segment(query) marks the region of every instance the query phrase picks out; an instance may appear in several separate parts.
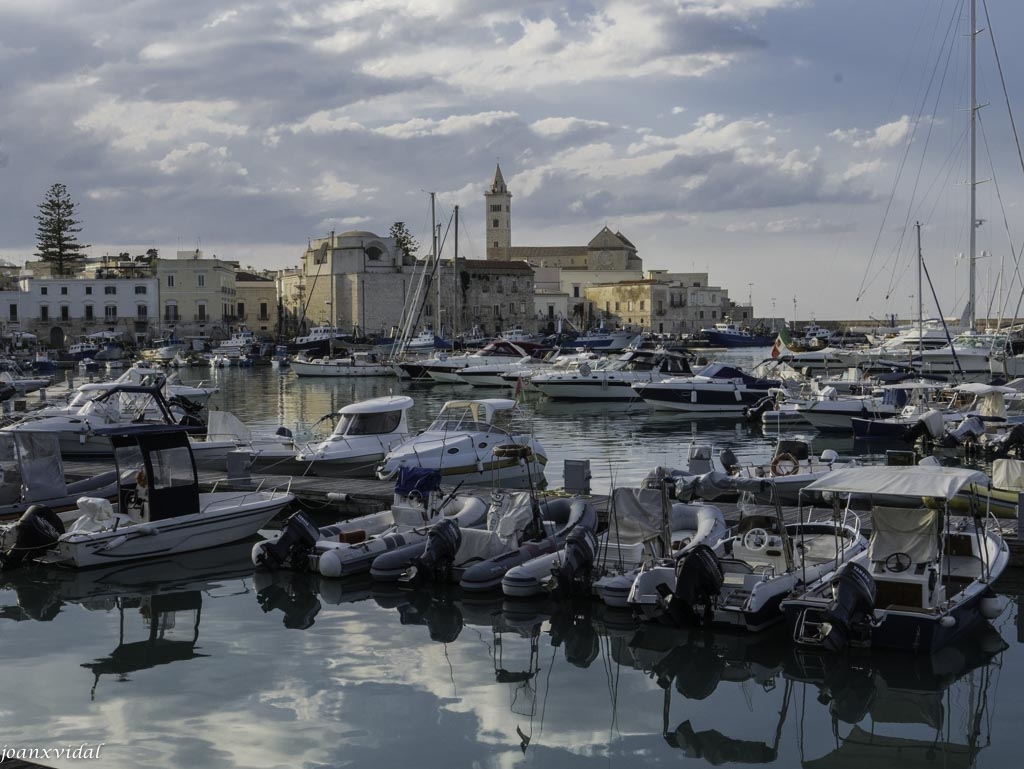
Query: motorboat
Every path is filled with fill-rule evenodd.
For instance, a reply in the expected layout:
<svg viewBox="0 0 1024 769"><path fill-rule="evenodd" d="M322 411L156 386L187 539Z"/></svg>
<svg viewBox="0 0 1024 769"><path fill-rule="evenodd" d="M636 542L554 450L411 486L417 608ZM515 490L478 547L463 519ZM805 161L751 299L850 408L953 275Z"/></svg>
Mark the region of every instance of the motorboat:
<svg viewBox="0 0 1024 769"><path fill-rule="evenodd" d="M807 487L811 490L831 493L836 500L853 494L871 499L901 497L913 506L895 507L871 503L872 531L868 547L842 567L831 579L808 583L781 604L795 643L838 653L849 647L891 648L918 653L933 652L998 614L1000 607L991 586L1009 564L1009 551L995 517L975 507L972 518L952 515L948 503L966 487L988 485L988 477L980 471L932 464L905 467L871 466L841 469Z"/></svg>
<svg viewBox="0 0 1024 769"><path fill-rule="evenodd" d="M305 473L324 476L358 476L373 477L377 466L392 449L404 442L410 437L407 414L413 403L412 397L400 395L369 399L344 406L337 413L338 421L329 437L319 443L305 447L294 458L303 466Z"/></svg>
<svg viewBox="0 0 1024 769"><path fill-rule="evenodd" d="M648 349L640 348L628 350L604 367L596 369L582 364L573 370L552 370L535 374L530 379L531 385L552 400L636 400L639 396L633 384L660 381L669 377L679 377L692 375L686 355L661 348Z"/></svg>
<svg viewBox="0 0 1024 769"><path fill-rule="evenodd" d="M342 334L338 328L328 325L320 325L310 328L308 333L292 338L287 345L287 350L292 353L304 352L308 355L314 357L330 356L334 353L336 348L346 347L352 340L346 335Z"/></svg>
<svg viewBox="0 0 1024 769"><path fill-rule="evenodd" d="M627 608L626 600L634 579L642 564L649 560L676 558L699 544L718 541L726 532L724 517L718 508L707 504L692 505L676 501L668 503L660 488L616 488L613 493L607 529L596 536L593 554L581 553L583 543L575 538L553 553L537 558L509 571L502 580L502 590L507 597L522 599L549 593L561 596L576 594L595 595L610 607Z"/></svg>
<svg viewBox="0 0 1024 769"><path fill-rule="evenodd" d="M245 328L241 328L234 330L228 339L220 341L211 351L216 355L223 356L230 360L236 360L251 353L255 346L259 346L259 340L255 332Z"/></svg>
<svg viewBox="0 0 1024 769"><path fill-rule="evenodd" d="M712 327L701 329L701 334L711 346L731 348L742 347L767 347L771 346L776 337L775 333L766 333L758 332L729 321L717 323Z"/></svg>
<svg viewBox="0 0 1024 769"><path fill-rule="evenodd" d="M541 503L531 491L492 492L484 528L461 527L454 520L444 520L429 529L425 543L408 545L378 556L371 565L371 574L375 580L404 582L409 584L436 583L458 583L463 590L482 592L498 589L508 569L559 548L576 525L582 522L591 530L596 524L597 513L588 501L557 498Z"/></svg>
<svg viewBox="0 0 1024 769"><path fill-rule="evenodd" d="M187 433L180 429L121 426L104 432L111 443L120 486L116 508L106 499L83 497L77 502L82 514L65 529L60 520L48 509L29 510L6 534L3 551L27 555L37 562L81 568L167 556L227 544L251 536L295 499L288 489L218 490L200 492L196 468Z"/></svg>
<svg viewBox="0 0 1024 769"><path fill-rule="evenodd" d="M530 355L532 350L537 349L538 345L527 343L516 343L499 339L488 344L478 352L459 355L453 355L443 352L426 361L421 361L416 364L432 381L444 383L463 384L464 380L460 378L461 371L466 368L486 364L502 363L513 364Z"/></svg>
<svg viewBox="0 0 1024 769"><path fill-rule="evenodd" d="M510 487L542 486L547 459L545 450L530 434L517 431L512 423L517 405L516 400L497 398L452 400L445 403L433 423L425 430L390 450L376 470L377 477L383 480L394 479L400 467L420 467L439 470L447 483L465 482Z"/></svg>
<svg viewBox="0 0 1024 769"><path fill-rule="evenodd" d="M145 361L159 363L167 363L175 358L179 352L185 352L187 349L187 342L171 338L166 339L155 339L151 347L141 350L140 354Z"/></svg>
<svg viewBox="0 0 1024 769"><path fill-rule="evenodd" d="M373 376L390 376L395 373L390 365L380 360L374 352L364 351L356 351L345 357L333 358L318 358L307 360L300 357L294 358L291 362L291 369L298 377L350 377Z"/></svg>
<svg viewBox="0 0 1024 769"><path fill-rule="evenodd" d="M426 541L431 527L444 520L454 521L461 528L479 527L485 523L488 506L480 497L469 494L442 494L440 475L435 471L406 468L400 473L394 489L394 500L390 509L343 521L317 529L301 511L289 518L279 534L253 545L252 559L257 568L268 569L286 568L317 573L327 578L342 578L369 571L371 565L379 555L410 545L420 545Z"/></svg>
<svg viewBox="0 0 1024 769"><path fill-rule="evenodd" d="M852 419L856 417L863 419L881 419L898 415L907 403L906 390L894 389L884 390L881 395L874 394L856 395L840 395L834 387L826 386L817 389L815 393L806 398L793 400L793 407L805 421L820 431L835 431L848 432L852 431Z"/></svg>
<svg viewBox="0 0 1024 769"><path fill-rule="evenodd" d="M600 351L605 353L622 351L633 344L638 335L636 332L625 329L608 329L601 326L576 337L572 344L577 348Z"/></svg>
<svg viewBox="0 0 1024 769"><path fill-rule="evenodd" d="M667 377L659 381L637 382L632 385L637 395L652 407L658 409L706 413L742 413L745 408L753 405L769 394L770 389L783 387L783 380L767 377L767 368L762 365L756 368L749 374L734 366L714 361L691 376Z"/></svg>
<svg viewBox="0 0 1024 769"><path fill-rule="evenodd" d="M737 531L715 545L695 548L676 563L645 565L635 579L627 602L642 617L680 626L720 625L756 632L783 621L781 602L797 588L826 578L867 548L867 541L860 531L860 517L850 509L838 510L833 515L807 518L787 525L780 505L775 505L775 515L751 514L741 518Z"/></svg>
<svg viewBox="0 0 1024 769"><path fill-rule="evenodd" d="M177 426L194 433L205 433L205 425L190 408L172 407L164 397L161 384L141 385L105 383L82 385L82 392L87 399L76 411L55 413L43 411L27 415L21 420L2 428L0 432L19 433L57 433L61 454L65 457L87 457L110 456L112 447L107 435L111 429L146 423L150 425Z"/></svg>
<svg viewBox="0 0 1024 769"><path fill-rule="evenodd" d="M85 496L117 499L117 474L112 470L74 482L66 481L57 435L52 433L0 433L0 520L12 520L18 518L32 505L44 505L59 514L76 509L76 499Z"/></svg>

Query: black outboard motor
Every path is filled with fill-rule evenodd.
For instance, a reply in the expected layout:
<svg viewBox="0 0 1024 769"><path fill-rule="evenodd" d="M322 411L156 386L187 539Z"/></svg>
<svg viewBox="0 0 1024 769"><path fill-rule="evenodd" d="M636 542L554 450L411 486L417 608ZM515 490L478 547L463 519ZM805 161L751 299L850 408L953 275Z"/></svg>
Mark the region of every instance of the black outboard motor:
<svg viewBox="0 0 1024 769"><path fill-rule="evenodd" d="M595 560L598 546L595 534L589 527L577 526L570 531L566 538L564 553L560 564L554 572L555 581L551 592L554 597L561 597L572 591L574 585L583 584L589 590L591 568Z"/></svg>
<svg viewBox="0 0 1024 769"><path fill-rule="evenodd" d="M12 569L43 554L57 543L58 537L66 531L63 523L50 507L43 505L31 505L8 533L7 537L13 538L13 544L5 551L0 553L0 570Z"/></svg>
<svg viewBox="0 0 1024 769"><path fill-rule="evenodd" d="M267 542L261 547L254 560L257 567L269 569L276 569L287 563L294 569L301 570L308 568L308 556L313 550L320 537L319 529L301 512L297 512L287 519L277 540L273 542Z"/></svg>
<svg viewBox="0 0 1024 769"><path fill-rule="evenodd" d="M773 396L764 396L754 404L744 408L743 413L746 421L754 423L760 423L764 413L775 407L775 400Z"/></svg>
<svg viewBox="0 0 1024 769"><path fill-rule="evenodd" d="M663 618L667 623L682 627L702 624L696 610L696 606L702 603L705 607L704 623L710 624L713 599L719 595L725 578L713 549L705 545L698 545L685 555L676 568L676 583L674 593L662 597L669 598Z"/></svg>
<svg viewBox="0 0 1024 769"><path fill-rule="evenodd" d="M857 563L848 562L839 571L833 581L836 599L825 612L820 627L822 647L831 652L843 651L848 645L856 626L861 625L869 618L874 609L876 591L875 584L869 572Z"/></svg>
<svg viewBox="0 0 1024 769"><path fill-rule="evenodd" d="M966 418L954 429L947 432L941 442L941 448L955 448L975 440L980 436L985 434L985 425L979 416L971 416Z"/></svg>
<svg viewBox="0 0 1024 769"><path fill-rule="evenodd" d="M1011 453L1017 456L1018 458L1024 456L1024 424L1018 424L1013 427L1002 441L998 443L992 454L992 459L1009 457Z"/></svg>
<svg viewBox="0 0 1024 769"><path fill-rule="evenodd" d="M429 529L423 553L412 560L411 568L403 579L413 582L419 582L431 575L435 581L444 581L449 574L462 540L461 531L457 523L450 519L444 519Z"/></svg>

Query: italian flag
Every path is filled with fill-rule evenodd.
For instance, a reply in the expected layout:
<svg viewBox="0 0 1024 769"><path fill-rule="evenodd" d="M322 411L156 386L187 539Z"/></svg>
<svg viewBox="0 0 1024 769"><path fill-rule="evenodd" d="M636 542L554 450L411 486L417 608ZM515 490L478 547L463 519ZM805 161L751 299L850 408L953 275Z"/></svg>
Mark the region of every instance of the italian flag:
<svg viewBox="0 0 1024 769"><path fill-rule="evenodd" d="M792 353L788 346L792 341L787 327L783 326L779 332L771 350L770 357L776 358Z"/></svg>

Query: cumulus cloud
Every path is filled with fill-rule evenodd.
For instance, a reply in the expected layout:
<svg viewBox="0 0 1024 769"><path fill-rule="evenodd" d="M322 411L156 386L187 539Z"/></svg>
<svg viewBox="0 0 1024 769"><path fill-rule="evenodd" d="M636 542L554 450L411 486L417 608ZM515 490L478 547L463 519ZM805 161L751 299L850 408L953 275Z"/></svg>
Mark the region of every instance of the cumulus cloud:
<svg viewBox="0 0 1024 769"><path fill-rule="evenodd" d="M876 151L887 149L901 145L909 135L913 127L910 117L905 115L898 120L880 126L871 131L856 129L837 129L831 132L830 136L843 143L849 144L855 148Z"/></svg>

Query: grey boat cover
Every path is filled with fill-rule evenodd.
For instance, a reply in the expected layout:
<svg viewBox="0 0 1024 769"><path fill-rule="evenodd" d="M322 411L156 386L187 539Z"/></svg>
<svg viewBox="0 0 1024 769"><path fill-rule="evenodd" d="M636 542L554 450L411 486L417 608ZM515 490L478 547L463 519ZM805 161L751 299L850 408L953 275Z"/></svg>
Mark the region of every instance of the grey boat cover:
<svg viewBox="0 0 1024 769"><path fill-rule="evenodd" d="M934 560L938 553L938 538L939 512L931 509L912 509L875 506L872 510L872 523L873 529L868 551L870 561L883 561L894 553L903 552L909 554L913 563L924 563Z"/></svg>

